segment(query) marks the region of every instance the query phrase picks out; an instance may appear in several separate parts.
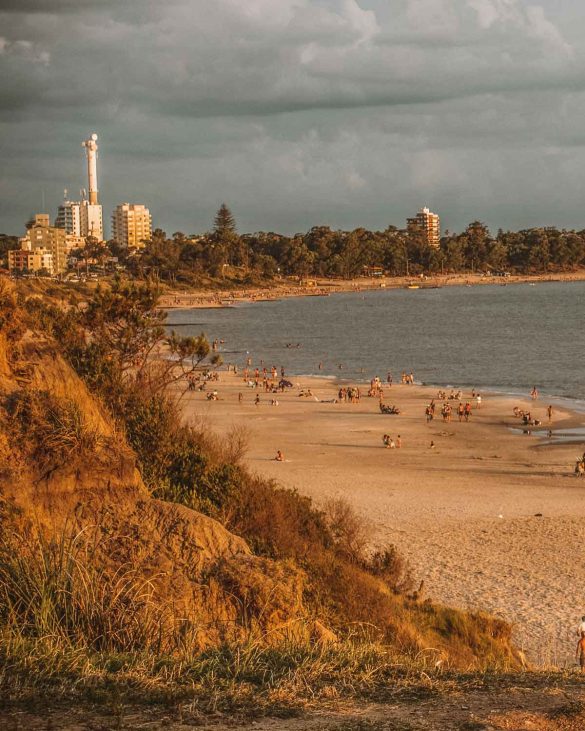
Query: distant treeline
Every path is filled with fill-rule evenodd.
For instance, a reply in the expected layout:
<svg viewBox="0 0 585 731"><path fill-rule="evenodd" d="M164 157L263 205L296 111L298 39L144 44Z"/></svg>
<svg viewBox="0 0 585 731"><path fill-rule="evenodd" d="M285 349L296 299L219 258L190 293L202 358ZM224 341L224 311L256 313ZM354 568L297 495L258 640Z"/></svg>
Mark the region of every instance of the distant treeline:
<svg viewBox="0 0 585 731"><path fill-rule="evenodd" d="M214 231L201 237L191 238L176 232L170 240L161 230L156 230L140 256L132 257L128 263L131 269L156 272L160 278L187 282L202 275L219 276L235 267L265 277L292 275L304 278L315 276L352 278L378 267L391 276L415 276L422 273L491 272L537 273L574 270L585 267L585 231L578 232L546 228L509 232L500 231L494 237L483 223L473 222L460 234L444 234L438 247L429 246L422 231L409 232L390 226L384 231L371 231L361 228L350 231L333 230L325 226L312 227L307 233L286 236L271 232L238 235L232 215L223 205L216 217Z"/></svg>
<svg viewBox="0 0 585 731"><path fill-rule="evenodd" d="M222 205L215 218L213 231L201 236L190 236L177 232L170 238L158 228L142 250L130 252L113 241L103 246L94 241L87 245L92 257L99 259L113 252L135 276L155 275L162 281L196 284L206 277L235 279L268 278L280 275L305 278L318 276L350 279L377 268L392 276L415 276L422 273L496 272L538 273L570 271L585 267L585 230L579 232L547 228L529 229L516 232L499 231L494 237L483 223L475 221L459 234L445 233L438 247L429 246L422 231L406 231L390 226L382 232L360 228L350 231L333 230L325 226L312 227L308 232L287 236L271 232L238 235L234 218L227 206ZM15 248L15 237L0 237L0 256L9 248Z"/></svg>

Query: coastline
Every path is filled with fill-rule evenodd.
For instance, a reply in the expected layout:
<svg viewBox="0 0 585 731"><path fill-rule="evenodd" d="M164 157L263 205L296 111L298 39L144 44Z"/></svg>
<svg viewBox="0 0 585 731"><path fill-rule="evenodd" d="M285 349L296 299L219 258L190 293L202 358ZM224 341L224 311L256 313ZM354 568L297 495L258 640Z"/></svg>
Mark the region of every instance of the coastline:
<svg viewBox="0 0 585 731"><path fill-rule="evenodd" d="M416 584L424 580L428 596L447 605L489 611L514 623L516 641L534 663L563 665L571 662L573 619L583 613L583 595L574 589L585 581L585 568L575 564L585 537L585 507L582 495L585 484L571 473L581 441L550 444L534 431L530 436L512 431L522 425L512 414L513 405L531 409L544 422L545 402L482 391L482 409L474 409L470 423L442 422L440 415L427 425L423 407L438 392L434 386L395 385L385 391L385 403L395 403L403 410L400 416L380 415L376 398L362 398L359 404L331 403L344 379L333 376L290 376L295 388L278 397L279 406L270 406L271 395L258 391L262 403L254 405L255 389L246 387L241 377L222 371L217 387L220 400L209 402L203 393L188 392L183 403L186 418L204 419L211 430L225 435L235 423L246 427L251 447L245 461L254 472L311 497L320 507L330 498L345 498L370 526L372 544L394 543L410 562ZM583 427L584 415L563 406L555 408L553 429ZM384 449L381 436L387 431L403 440L401 449ZM286 455L284 464L273 460L278 448ZM314 397L299 397L300 388L310 388Z"/></svg>
<svg viewBox="0 0 585 731"><path fill-rule="evenodd" d="M314 285L308 286L289 280L275 280L273 286L247 287L219 290L171 290L164 293L159 300L161 308L169 310L176 309L199 309L231 307L239 304L282 299L292 297L327 296L339 293L374 291L382 289L418 288L425 289L455 286L478 286L493 285L506 286L512 284L535 284L551 282L572 282L585 281L585 269L574 272L556 273L532 275L512 275L508 277L485 276L478 274L456 274L434 275L422 279L418 277L390 277L370 278L362 277L350 280L338 280L314 278Z"/></svg>

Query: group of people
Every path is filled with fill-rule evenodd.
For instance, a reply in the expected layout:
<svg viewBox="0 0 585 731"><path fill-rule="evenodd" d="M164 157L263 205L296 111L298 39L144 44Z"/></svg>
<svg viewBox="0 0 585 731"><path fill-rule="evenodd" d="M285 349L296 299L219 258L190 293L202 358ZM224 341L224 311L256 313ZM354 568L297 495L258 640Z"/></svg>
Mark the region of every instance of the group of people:
<svg viewBox="0 0 585 731"><path fill-rule="evenodd" d="M379 377L375 376L370 382L370 387L368 393L368 397L378 397L381 401L383 397L383 391L381 381Z"/></svg>
<svg viewBox="0 0 585 731"><path fill-rule="evenodd" d="M408 373L404 372L402 372L401 377L401 384L412 385L414 385L414 376L413 372Z"/></svg>
<svg viewBox="0 0 585 731"><path fill-rule="evenodd" d="M338 392L338 401L346 403L359 403L361 397L361 393L359 387L351 386L349 387L341 387Z"/></svg>
<svg viewBox="0 0 585 731"><path fill-rule="evenodd" d="M187 386L189 391L197 391L195 390L204 391L208 382L218 382L220 378L218 371L204 371L203 373L196 375L193 373L188 374L187 379Z"/></svg>
<svg viewBox="0 0 585 731"><path fill-rule="evenodd" d="M459 401L456 411L458 418L460 422L464 421L468 422L472 412L472 405L470 401L466 401L464 405L462 401ZM453 411L452 405L446 400L441 407L441 416L444 423L451 422ZM427 423L432 421L434 419L437 406L434 399L426 406L425 413Z"/></svg>
<svg viewBox="0 0 585 731"><path fill-rule="evenodd" d="M460 401L462 398L462 392L463 391L459 390L455 393L452 389L448 397L445 390L439 390L437 394L437 399L442 401L448 400L450 401L455 400Z"/></svg>
<svg viewBox="0 0 585 731"><path fill-rule="evenodd" d="M532 416L531 411L522 409L517 406L514 406L513 413L516 418L521 418L524 425L531 426L541 426L542 421ZM546 410L548 421L551 422L553 415L553 408L551 404L549 404Z"/></svg>
<svg viewBox="0 0 585 731"><path fill-rule="evenodd" d="M402 447L402 443L401 436L398 434L395 441L389 434L383 434L383 443L385 447L389 449L400 448Z"/></svg>

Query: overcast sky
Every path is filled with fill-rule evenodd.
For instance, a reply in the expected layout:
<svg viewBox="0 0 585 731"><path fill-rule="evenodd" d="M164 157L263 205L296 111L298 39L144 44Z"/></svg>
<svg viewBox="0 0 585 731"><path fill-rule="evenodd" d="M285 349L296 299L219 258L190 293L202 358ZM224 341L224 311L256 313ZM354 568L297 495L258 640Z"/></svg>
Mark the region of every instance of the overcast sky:
<svg viewBox="0 0 585 731"><path fill-rule="evenodd" d="M147 203L157 227L189 233L207 230L220 203L225 200L235 213L240 231L275 230L290 234L322 223L337 228L399 226L423 204L441 214L443 229L459 230L476 218L496 229L548 225L585 228L585 2L578 0L91 0L0 0L0 232L20 233L29 214L41 210L44 193L47 211L54 213L66 187L74 199L86 184L82 142L93 130L100 136L99 180L105 218L119 201Z"/></svg>

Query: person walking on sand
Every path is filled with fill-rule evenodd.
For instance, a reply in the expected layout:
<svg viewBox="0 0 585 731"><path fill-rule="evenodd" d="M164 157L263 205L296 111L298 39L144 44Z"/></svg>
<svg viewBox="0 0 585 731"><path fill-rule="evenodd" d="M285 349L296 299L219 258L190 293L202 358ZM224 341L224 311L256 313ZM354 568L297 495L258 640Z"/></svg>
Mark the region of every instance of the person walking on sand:
<svg viewBox="0 0 585 731"><path fill-rule="evenodd" d="M551 404L549 404L547 408L547 414L549 423L550 422L552 422L553 408Z"/></svg>
<svg viewBox="0 0 585 731"><path fill-rule="evenodd" d="M535 385L533 387L530 394L532 399L535 400L538 398L538 391Z"/></svg>
<svg viewBox="0 0 585 731"><path fill-rule="evenodd" d="M576 658L579 662L580 668L581 673L585 673L585 631L582 631L581 635L577 644L576 651Z"/></svg>
<svg viewBox="0 0 585 731"><path fill-rule="evenodd" d="M402 444L401 443L401 437L399 433L396 438L396 448L401 448Z"/></svg>

